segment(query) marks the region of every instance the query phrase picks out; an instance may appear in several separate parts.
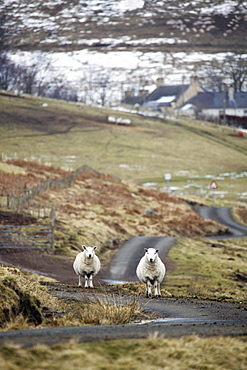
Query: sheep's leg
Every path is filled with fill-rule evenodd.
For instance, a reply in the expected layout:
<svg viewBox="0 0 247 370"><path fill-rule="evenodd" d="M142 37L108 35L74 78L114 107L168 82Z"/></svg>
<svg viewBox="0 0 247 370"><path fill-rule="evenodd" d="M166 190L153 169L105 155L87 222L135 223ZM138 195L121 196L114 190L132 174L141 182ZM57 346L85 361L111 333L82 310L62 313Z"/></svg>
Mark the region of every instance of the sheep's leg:
<svg viewBox="0 0 247 370"><path fill-rule="evenodd" d="M160 283L159 281L157 285L159 286L157 286L158 290L158 296L161 297Z"/></svg>
<svg viewBox="0 0 247 370"><path fill-rule="evenodd" d="M93 283L93 275L90 275L89 278L89 286L87 287L91 288L94 288Z"/></svg>
<svg viewBox="0 0 247 370"><path fill-rule="evenodd" d="M81 276L79 274L79 281L78 286L81 287L82 286L81 281Z"/></svg>
<svg viewBox="0 0 247 370"><path fill-rule="evenodd" d="M154 283L154 293L155 297L159 297L161 296L160 287L160 283L156 280Z"/></svg>
<svg viewBox="0 0 247 370"><path fill-rule="evenodd" d="M149 298L147 297L152 297L151 285L152 287L150 280L147 280L146 285L146 297Z"/></svg>
<svg viewBox="0 0 247 370"><path fill-rule="evenodd" d="M83 287L88 288L89 287L88 284L88 277L89 276L85 275L85 286Z"/></svg>

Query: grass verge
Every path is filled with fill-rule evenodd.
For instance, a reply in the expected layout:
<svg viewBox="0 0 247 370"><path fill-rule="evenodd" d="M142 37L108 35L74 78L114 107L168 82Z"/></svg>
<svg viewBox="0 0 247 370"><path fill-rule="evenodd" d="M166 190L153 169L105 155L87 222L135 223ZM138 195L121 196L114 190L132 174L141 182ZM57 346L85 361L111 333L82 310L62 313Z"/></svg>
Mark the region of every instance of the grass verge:
<svg viewBox="0 0 247 370"><path fill-rule="evenodd" d="M72 302L68 303L60 302L60 309L67 313L63 318L58 318L54 317L45 321L46 326L56 326L54 327L64 326L99 325L126 324L138 319L146 317L141 311L140 307L136 299L132 299L127 302L122 299L118 300L116 297L109 295L104 295L100 298L96 296L90 298L86 296L78 302Z"/></svg>
<svg viewBox="0 0 247 370"><path fill-rule="evenodd" d="M138 319L146 317L142 312L140 306L135 298L126 301L117 298L113 295L101 293L100 298L94 295L90 299L86 296L79 301L59 299L50 295L47 288L39 283L40 276L22 271L16 268L0 267L0 289L1 297L0 301L1 305L0 312L0 326L1 330L16 330L47 327L76 326L83 325L98 325L125 324ZM35 319L38 315L39 320ZM26 297L25 302L23 297Z"/></svg>
<svg viewBox="0 0 247 370"><path fill-rule="evenodd" d="M219 370L236 369L242 369L246 368L247 355L247 342L246 337L224 337L202 338L195 336L184 337L179 339L170 339L159 337L158 334L150 336L146 339L136 340L122 340L93 343L86 343L80 344L73 342L50 346L38 345L28 349L23 349L15 345L8 344L0 348L0 360L2 365L5 370L16 369L37 369L37 363L40 370L45 369L53 370L62 368L71 370L84 368L82 369L98 370L117 370L115 369L128 370L132 369L139 370L170 369L174 370L201 369L215 369Z"/></svg>
<svg viewBox="0 0 247 370"><path fill-rule="evenodd" d="M229 239L217 241L203 240L179 239L178 243L171 249L168 257L173 263L173 269L166 275L164 286L169 292L176 296L183 296L207 299L235 301L240 302L247 302L247 293L246 289L247 275L247 241L245 237L241 239Z"/></svg>

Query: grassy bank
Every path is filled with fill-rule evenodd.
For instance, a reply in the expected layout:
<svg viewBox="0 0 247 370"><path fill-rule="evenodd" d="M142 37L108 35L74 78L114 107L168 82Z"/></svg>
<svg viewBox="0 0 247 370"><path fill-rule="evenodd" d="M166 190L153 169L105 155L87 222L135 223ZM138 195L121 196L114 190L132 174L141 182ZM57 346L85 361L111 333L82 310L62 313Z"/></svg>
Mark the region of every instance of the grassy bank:
<svg viewBox="0 0 247 370"><path fill-rule="evenodd" d="M99 296L83 297L77 303L73 300L59 299L49 294L46 284L42 284L43 280L47 281L47 278L40 277L39 275L29 273L16 268L6 267L0 267L0 330L16 330L36 328L69 326L125 324L138 319L146 318L135 298L126 302L117 303L107 289L103 287L96 290Z"/></svg>
<svg viewBox="0 0 247 370"><path fill-rule="evenodd" d="M247 302L246 282L247 280L247 241L245 237L242 239L232 239L216 241L195 240L187 239L180 239L176 245L171 250L168 257L174 263L172 271L167 274L164 285L168 291L176 296L182 296L211 299L216 300L228 300L238 302Z"/></svg>
<svg viewBox="0 0 247 370"><path fill-rule="evenodd" d="M16 346L9 344L0 349L0 358L3 368L7 370L14 369L37 369L37 363L39 369L54 369L68 368L72 370L81 368L93 370L104 369L110 370L115 369L127 370L132 369L138 370L144 368L148 370L161 369L183 370L192 369L217 369L221 370L242 369L246 368L247 354L247 342L245 337L235 337L237 338L226 337L200 338L196 336L191 336L178 339L170 339L162 338L157 335L141 340L131 340L111 341L95 343L85 343L81 344L73 343L48 347L41 345L33 347L29 349L22 349Z"/></svg>

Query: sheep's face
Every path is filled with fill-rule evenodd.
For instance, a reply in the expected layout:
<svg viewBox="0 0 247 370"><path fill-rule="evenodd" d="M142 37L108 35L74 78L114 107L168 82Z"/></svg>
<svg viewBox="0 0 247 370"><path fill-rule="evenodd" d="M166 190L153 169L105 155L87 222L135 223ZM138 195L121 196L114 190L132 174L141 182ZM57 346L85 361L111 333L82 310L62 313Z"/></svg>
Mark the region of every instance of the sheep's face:
<svg viewBox="0 0 247 370"><path fill-rule="evenodd" d="M157 250L153 248L150 248L146 249L145 247L146 256L149 262L152 262L150 263L154 262L157 256L157 254L159 250L157 248Z"/></svg>
<svg viewBox="0 0 247 370"><path fill-rule="evenodd" d="M94 246L96 247L87 247L83 245L82 248L85 252L87 258L93 258L95 249L98 247Z"/></svg>

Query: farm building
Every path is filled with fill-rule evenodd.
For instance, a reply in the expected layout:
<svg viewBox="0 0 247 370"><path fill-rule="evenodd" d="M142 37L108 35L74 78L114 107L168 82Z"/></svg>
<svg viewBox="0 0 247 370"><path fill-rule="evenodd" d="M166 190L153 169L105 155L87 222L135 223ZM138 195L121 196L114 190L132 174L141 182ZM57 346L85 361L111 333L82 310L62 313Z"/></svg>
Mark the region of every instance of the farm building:
<svg viewBox="0 0 247 370"><path fill-rule="evenodd" d="M172 114L178 116L188 116L192 118L219 121L222 115L231 117L231 123L234 121L237 126L240 122L245 122L247 117L247 92L236 92L230 87L226 92L213 92L209 91L199 83L199 79L196 77L192 77L190 84L172 85L162 85L158 87L150 94L145 98L145 102L143 102L142 107L153 110L158 110L166 114ZM241 117L245 119L237 119ZM237 117L234 120L232 117Z"/></svg>

